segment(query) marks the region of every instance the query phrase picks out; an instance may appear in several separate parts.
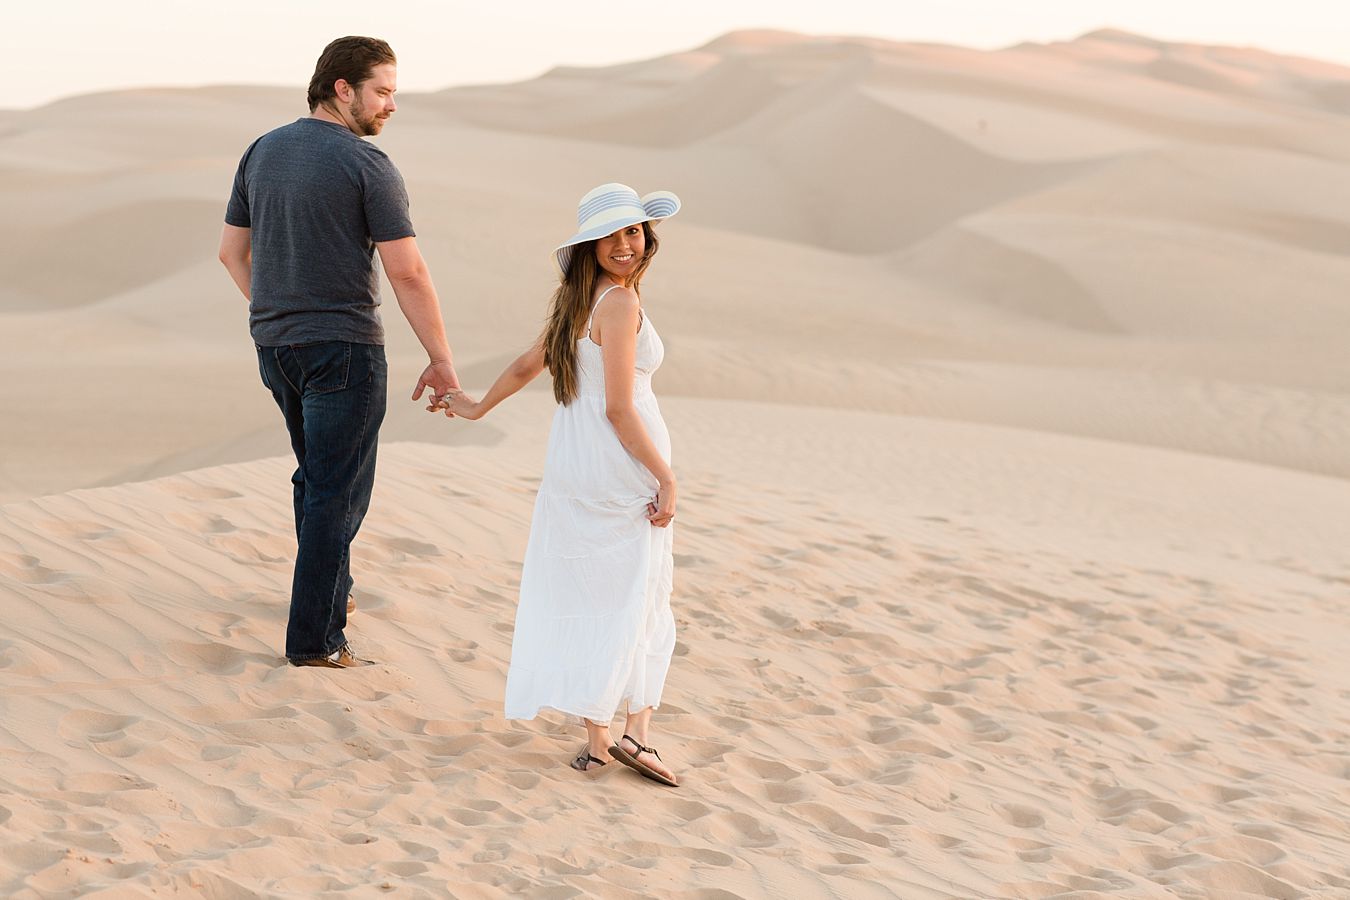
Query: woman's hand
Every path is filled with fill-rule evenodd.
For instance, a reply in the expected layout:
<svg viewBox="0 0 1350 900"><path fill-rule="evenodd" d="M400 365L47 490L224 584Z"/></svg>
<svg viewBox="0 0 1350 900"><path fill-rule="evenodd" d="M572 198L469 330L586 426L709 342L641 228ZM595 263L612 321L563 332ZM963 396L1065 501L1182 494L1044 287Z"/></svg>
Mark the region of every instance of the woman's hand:
<svg viewBox="0 0 1350 900"><path fill-rule="evenodd" d="M655 527L666 527L670 525L675 513L677 489L674 479L659 484L657 498L654 503L649 503L647 507L647 518Z"/></svg>
<svg viewBox="0 0 1350 900"><path fill-rule="evenodd" d="M476 420L482 417L483 413L480 403L474 400L461 390L453 389L446 394L434 398L432 405L428 407L428 411L444 410L447 417L453 417L457 416L472 420Z"/></svg>

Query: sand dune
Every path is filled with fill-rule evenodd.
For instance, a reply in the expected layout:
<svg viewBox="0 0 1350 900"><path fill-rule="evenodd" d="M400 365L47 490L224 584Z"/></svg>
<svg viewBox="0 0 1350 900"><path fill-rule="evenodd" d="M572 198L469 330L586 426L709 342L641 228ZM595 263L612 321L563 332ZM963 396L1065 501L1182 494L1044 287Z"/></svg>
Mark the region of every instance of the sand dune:
<svg viewBox="0 0 1350 900"><path fill-rule="evenodd" d="M520 560L551 402L541 383L478 425L427 416L406 397L425 360L386 292L392 386L375 505L357 548L360 645L385 663L356 679L286 668L278 656L292 548L284 431L257 374L242 301L213 256L237 158L259 133L304 114L303 87L115 91L0 115L1 404L7 413L0 464L0 892L5 896L438 896L907 897L1330 897L1349 893L1350 670L1345 665L1349 444L1350 69L1243 48L1180 45L1104 29L1071 41L995 51L743 31L686 52L602 69L560 68L531 81L406 96L380 144L403 170L464 382L479 390L537 333L553 281L546 251L571 232L576 197L610 179L683 197L643 296L669 350L656 385L676 439L682 498L676 605L682 635L659 745L688 778L678 793L662 793L612 770L588 784L563 765L580 738L560 721L508 726L499 713Z"/></svg>
<svg viewBox="0 0 1350 900"><path fill-rule="evenodd" d="M1231 94L1286 103L1303 103L1321 110L1341 114L1350 110L1336 99L1350 82L1350 69L1331 63L1271 53L1254 47L1233 47L1170 43L1111 29L1087 33L1069 45L1052 45L1055 50L1072 48L1071 52L1092 64L1102 64L1102 53L1115 50L1114 60L1116 64L1161 81L1168 81L1210 92Z"/></svg>
<svg viewBox="0 0 1350 900"><path fill-rule="evenodd" d="M202 252L201 235L219 222L219 204L200 200L170 200L124 205L46 230L23 226L0 236L23 264L16 267L8 288L12 298L8 308L50 310L66 305L81 305L144 286L198 262ZM80 264L71 264L71 248L80 248Z"/></svg>
<svg viewBox="0 0 1350 900"><path fill-rule="evenodd" d="M401 164L410 185L423 248L438 278L460 363L482 377L537 329L550 278L545 254L526 253L505 271L488 261L491 235L513 231L522 247L550 247L569 226L578 186L613 179L679 188L687 207L650 289L666 338L682 346L664 373L668 393L935 415L1169 446L1343 475L1345 466L1316 429L1345 419L1344 291L1350 287L1343 171L1350 147L1347 117L1288 99L1288 91L1334 91L1346 70L1239 49L1182 47L1115 33L997 52L753 32L731 35L688 53L599 70L566 69L520 85L458 89L406 100L382 144ZM210 257L237 153L259 132L300 112L297 90L225 87L97 95L11 116L11 132L0 143L0 180L17 216L2 250L13 274L0 296L10 333L30 335L13 348L0 396L25 422L0 470L0 496L9 499L244 459L274 415L255 385L239 303ZM1253 73L1241 91L1204 89L1150 73L1151 60L1209 58L1224 71ZM74 420L49 397L77 360L93 360L106 401ZM395 384L410 383L421 364L405 329L390 328ZM1259 402L1206 406L1212 396L1287 396L1293 415ZM599 83L632 95L617 108L597 102ZM443 439L415 429L401 439Z"/></svg>
<svg viewBox="0 0 1350 900"><path fill-rule="evenodd" d="M0 509L0 558L10 610L0 664L5 681L3 830L23 836L0 864L5 894L190 891L219 897L392 889L409 896L585 893L589 896L1043 897L1076 891L1127 896L1308 896L1350 888L1343 825L1350 680L1339 662L1350 491L1342 481L1161 451L1143 452L1056 437L857 413L817 413L812 438L770 405L670 401L688 495L679 538L679 649L662 721L663 747L687 775L680 791L663 792L615 770L584 783L562 764L579 740L561 721L507 725L499 711L519 564L550 402L527 397L502 410L515 441L492 449L387 445L375 505L357 554L360 604L352 634L385 664L358 677L288 669L277 656L291 551L284 457L13 504ZM828 466L842 449L851 465Z"/></svg>

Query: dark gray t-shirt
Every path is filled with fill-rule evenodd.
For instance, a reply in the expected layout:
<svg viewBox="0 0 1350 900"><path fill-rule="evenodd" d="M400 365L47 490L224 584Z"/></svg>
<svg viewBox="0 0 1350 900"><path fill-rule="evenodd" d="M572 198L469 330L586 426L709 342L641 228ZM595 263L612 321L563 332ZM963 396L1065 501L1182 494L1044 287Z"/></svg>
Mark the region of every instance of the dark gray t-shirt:
<svg viewBox="0 0 1350 900"><path fill-rule="evenodd" d="M378 310L381 301L374 243L414 236L403 178L384 152L342 126L309 117L266 133L247 149L239 164L225 218L227 224L251 229L252 262L250 328L254 342L265 347L336 340L383 345L384 333Z"/></svg>

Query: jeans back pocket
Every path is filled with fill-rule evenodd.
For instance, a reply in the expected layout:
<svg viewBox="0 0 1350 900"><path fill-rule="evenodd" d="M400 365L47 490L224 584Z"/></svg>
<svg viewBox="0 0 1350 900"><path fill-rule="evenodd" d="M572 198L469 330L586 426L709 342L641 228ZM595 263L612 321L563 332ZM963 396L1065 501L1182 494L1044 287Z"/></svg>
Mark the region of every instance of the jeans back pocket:
<svg viewBox="0 0 1350 900"><path fill-rule="evenodd" d="M304 379L301 389L303 393L328 393L347 389L351 375L352 344L344 341L330 341L314 344L292 345L290 349Z"/></svg>

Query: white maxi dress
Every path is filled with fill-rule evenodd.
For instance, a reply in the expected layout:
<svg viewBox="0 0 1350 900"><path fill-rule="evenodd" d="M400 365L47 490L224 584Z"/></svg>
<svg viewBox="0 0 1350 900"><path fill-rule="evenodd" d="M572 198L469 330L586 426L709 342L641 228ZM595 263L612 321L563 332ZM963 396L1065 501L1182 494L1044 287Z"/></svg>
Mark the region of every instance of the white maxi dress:
<svg viewBox="0 0 1350 900"><path fill-rule="evenodd" d="M578 395L568 405L559 405L552 421L544 473L536 500L524 563L505 699L507 719L532 719L543 709L608 723L623 704L631 711L659 705L675 642L675 625L670 603L673 581L673 525L659 529L646 520L647 505L656 499L658 481L623 446L606 416L605 382L601 347L590 339L590 321L578 345ZM667 463L671 457L670 437L651 387L651 376L663 360L664 347L649 319L643 314L636 342L634 404L657 448ZM590 315L609 292L609 288L597 300Z"/></svg>

